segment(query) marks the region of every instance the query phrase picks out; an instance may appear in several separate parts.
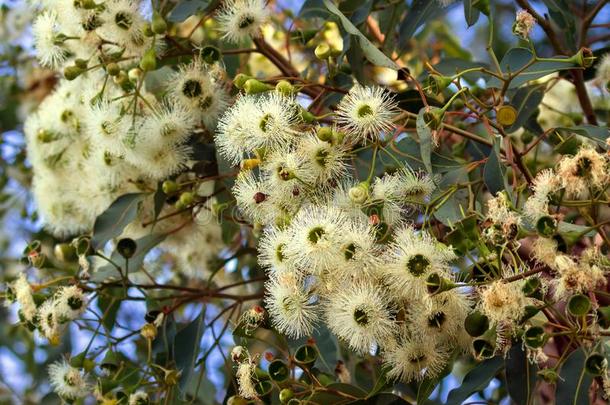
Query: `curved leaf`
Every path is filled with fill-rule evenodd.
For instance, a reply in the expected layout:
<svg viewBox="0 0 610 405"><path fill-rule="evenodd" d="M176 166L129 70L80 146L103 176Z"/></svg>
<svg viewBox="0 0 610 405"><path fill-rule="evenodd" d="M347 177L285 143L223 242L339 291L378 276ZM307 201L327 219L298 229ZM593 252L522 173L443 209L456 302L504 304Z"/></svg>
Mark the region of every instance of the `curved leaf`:
<svg viewBox="0 0 610 405"><path fill-rule="evenodd" d="M431 159L432 149L432 133L429 127L426 123L424 118L424 114L426 111L426 106L419 111L416 122L416 127L420 142L420 150L421 158L425 167L429 174L433 174L432 167Z"/></svg>
<svg viewBox="0 0 610 405"><path fill-rule="evenodd" d="M505 166L500 162L500 145L501 139L495 139L494 146L491 150L487 162L485 163L483 176L485 184L488 188L491 194L494 195L499 191L504 190L508 190L508 187L505 174L506 170Z"/></svg>
<svg viewBox="0 0 610 405"><path fill-rule="evenodd" d="M501 356L497 356L493 358L485 360L476 366L464 377L461 386L450 391L447 400L447 404L451 404L460 405L474 393L483 389L486 388L489 383L504 366L504 362Z"/></svg>
<svg viewBox="0 0 610 405"><path fill-rule="evenodd" d="M442 9L442 5L439 1L421 0L414 0L413 3L408 11L406 16L400 26L399 33L399 42L398 42L400 49L405 49L408 41L412 37L419 27L425 23L425 22L439 13Z"/></svg>
<svg viewBox="0 0 610 405"><path fill-rule="evenodd" d="M509 88L516 88L529 81L537 79L558 71L570 69L577 67L574 63L559 60L555 61L540 61L532 63L531 65L524 69L523 68L530 63L534 57L531 51L525 48L516 47L509 50L501 60L500 64L502 71L505 76L510 73L514 73L522 69L518 76L514 77L509 84ZM493 76L487 83L488 87L502 88L503 82Z"/></svg>
<svg viewBox="0 0 610 405"><path fill-rule="evenodd" d="M592 382L592 376L585 371L585 367L586 355L583 349L579 348L571 353L566 359L562 366L557 384L556 395L556 403L567 405L576 405L589 403L588 390Z"/></svg>
<svg viewBox="0 0 610 405"><path fill-rule="evenodd" d="M174 356L177 369L181 371L179 385L182 391L188 383L194 370L196 357L198 352L203 333L205 310L204 308L197 317L184 328L177 332L174 341Z"/></svg>
<svg viewBox="0 0 610 405"><path fill-rule="evenodd" d="M333 15L337 17L342 26L347 33L355 37L366 59L377 66L386 67L391 69L398 70L396 63L389 58L369 41L360 31L357 27L354 26L350 20L346 18L344 14L329 0L323 0L325 6Z"/></svg>
<svg viewBox="0 0 610 405"><path fill-rule="evenodd" d="M520 342L515 342L509 351L505 361L505 371L508 391L511 398L517 405L526 405L530 404L530 400L536 381L536 375L537 367L528 360L527 355Z"/></svg>
<svg viewBox="0 0 610 405"><path fill-rule="evenodd" d="M102 214L98 216L94 224L91 245L96 250L101 248L111 239L121 234L124 228L136 218L138 207L145 195L144 193L130 193L118 197Z"/></svg>
<svg viewBox="0 0 610 405"><path fill-rule="evenodd" d="M510 104L517 110L517 116L515 121L511 126L506 128L507 133L513 132L522 127L531 116L535 113L536 109L541 102L544 95L544 86L527 86L519 89L518 90L513 97Z"/></svg>

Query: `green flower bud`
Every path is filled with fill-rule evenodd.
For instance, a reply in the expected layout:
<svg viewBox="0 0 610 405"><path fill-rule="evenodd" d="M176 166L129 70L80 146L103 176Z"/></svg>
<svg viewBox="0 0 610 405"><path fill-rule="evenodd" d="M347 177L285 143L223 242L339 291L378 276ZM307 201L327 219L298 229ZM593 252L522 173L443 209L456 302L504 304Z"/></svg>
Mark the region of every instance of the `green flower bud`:
<svg viewBox="0 0 610 405"><path fill-rule="evenodd" d="M54 254L57 260L64 262L72 262L77 259L76 250L71 244L65 243L57 243L54 248Z"/></svg>
<svg viewBox="0 0 610 405"><path fill-rule="evenodd" d="M157 66L156 59L156 53L154 48L149 48L144 54L140 62L140 67L142 70L146 72L155 70Z"/></svg>
<svg viewBox="0 0 610 405"><path fill-rule="evenodd" d="M286 80L280 80L276 85L275 90L276 88L276 91L283 95L288 96L292 95L295 91L294 87L291 83Z"/></svg>
<svg viewBox="0 0 610 405"><path fill-rule="evenodd" d="M333 134L333 130L329 127L319 127L316 132L317 137L322 141L327 142L331 141Z"/></svg>
<svg viewBox="0 0 610 405"><path fill-rule="evenodd" d="M82 69L86 69L88 65L88 61L84 59L80 59L80 58L75 60L75 65L80 68Z"/></svg>
<svg viewBox="0 0 610 405"><path fill-rule="evenodd" d="M152 32L153 32L158 35L164 35L167 29L167 24L166 22L160 14L155 10L153 13L151 27L150 25Z"/></svg>
<svg viewBox="0 0 610 405"><path fill-rule="evenodd" d="M191 205L194 201L194 194L190 192L185 192L181 194L179 200L185 207Z"/></svg>
<svg viewBox="0 0 610 405"><path fill-rule="evenodd" d="M83 69L79 67L74 65L75 66L69 66L64 69L64 77L68 80L70 81L75 79L83 73L84 71Z"/></svg>
<svg viewBox="0 0 610 405"><path fill-rule="evenodd" d="M246 82L250 79L252 79L252 77L242 73L238 73L233 80L233 83L235 87L239 89L243 89Z"/></svg>
<svg viewBox="0 0 610 405"><path fill-rule="evenodd" d="M256 79L252 78L246 81L243 88L247 94L256 94L272 90L274 88L270 85L262 82Z"/></svg>
<svg viewBox="0 0 610 405"><path fill-rule="evenodd" d="M162 190L164 194L169 195L173 194L178 191L179 187L177 183L175 181L171 180L167 180L162 183Z"/></svg>
<svg viewBox="0 0 610 405"><path fill-rule="evenodd" d="M117 76L121 71L120 66L116 63L113 62L106 65L106 72L111 76Z"/></svg>

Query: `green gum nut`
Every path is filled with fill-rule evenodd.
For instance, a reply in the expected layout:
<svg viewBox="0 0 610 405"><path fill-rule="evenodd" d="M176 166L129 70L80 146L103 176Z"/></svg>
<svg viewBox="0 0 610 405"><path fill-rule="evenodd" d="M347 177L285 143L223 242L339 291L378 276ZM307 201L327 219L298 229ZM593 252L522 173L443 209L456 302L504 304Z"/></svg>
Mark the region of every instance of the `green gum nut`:
<svg viewBox="0 0 610 405"><path fill-rule="evenodd" d="M286 381L289 377L289 370L286 364L282 360L276 359L269 364L268 371L269 377L274 381L280 383Z"/></svg>
<svg viewBox="0 0 610 405"><path fill-rule="evenodd" d="M279 93L285 96L290 96L294 94L295 90L294 86L289 82L286 80L280 80L276 85L275 90Z"/></svg>
<svg viewBox="0 0 610 405"><path fill-rule="evenodd" d="M582 294L573 295L568 301L567 309L570 314L576 317L585 316L591 309L591 303L590 299L586 296Z"/></svg>
<svg viewBox="0 0 610 405"><path fill-rule="evenodd" d="M606 373L608 363L606 357L601 354L597 353L593 353L586 358L585 365L585 370L590 374L594 376L600 376Z"/></svg>
<svg viewBox="0 0 610 405"><path fill-rule="evenodd" d="M118 241L117 246L117 250L121 256L126 259L130 259L135 253L137 249L137 243L133 239L129 238L123 238Z"/></svg>
<svg viewBox="0 0 610 405"><path fill-rule="evenodd" d="M318 352L316 348L312 345L303 345L297 349L294 356L295 360L299 365L307 367L311 367L315 362L318 356Z"/></svg>
<svg viewBox="0 0 610 405"><path fill-rule="evenodd" d="M495 352L496 340L496 333L495 329L490 329L481 336L474 339L472 344L475 356L479 358L485 359L493 357Z"/></svg>
<svg viewBox="0 0 610 405"><path fill-rule="evenodd" d="M526 346L532 349L537 349L543 347L547 340L547 336L543 328L539 326L532 326L525 331L522 338Z"/></svg>
<svg viewBox="0 0 610 405"><path fill-rule="evenodd" d="M457 286L450 280L446 278L442 277L437 273L432 273L427 277L426 281L426 285L428 293L432 295L447 291Z"/></svg>
<svg viewBox="0 0 610 405"><path fill-rule="evenodd" d="M425 86L434 94L439 94L451 84L453 79L451 77L435 75L431 75L427 78Z"/></svg>
<svg viewBox="0 0 610 405"><path fill-rule="evenodd" d="M489 320L487 316L478 311L474 311L469 314L465 319L464 326L466 331L470 336L474 337L478 337L483 335L489 328Z"/></svg>
<svg viewBox="0 0 610 405"><path fill-rule="evenodd" d="M597 311L597 321L600 326L605 329L610 328L610 306L606 306L604 307L600 307Z"/></svg>
<svg viewBox="0 0 610 405"><path fill-rule="evenodd" d="M333 132L333 130L329 127L319 127L316 132L317 137L322 141L327 142L332 140Z"/></svg>
<svg viewBox="0 0 610 405"><path fill-rule="evenodd" d="M160 14L156 11L154 11L153 14L151 25L151 31L158 35L164 35L167 29L167 24L166 22Z"/></svg>
<svg viewBox="0 0 610 405"><path fill-rule="evenodd" d="M557 222L552 217L548 216L540 217L536 223L536 229L540 235L547 237L552 236L555 232L557 228Z"/></svg>
<svg viewBox="0 0 610 405"><path fill-rule="evenodd" d="M207 45L202 49L200 54L202 58L206 63L211 64L217 62L221 59L222 55L221 51L216 47L215 46Z"/></svg>
<svg viewBox="0 0 610 405"><path fill-rule="evenodd" d="M287 388L285 388L280 391L279 395L279 399L282 404L286 404L287 403L294 397L294 393L291 389Z"/></svg>

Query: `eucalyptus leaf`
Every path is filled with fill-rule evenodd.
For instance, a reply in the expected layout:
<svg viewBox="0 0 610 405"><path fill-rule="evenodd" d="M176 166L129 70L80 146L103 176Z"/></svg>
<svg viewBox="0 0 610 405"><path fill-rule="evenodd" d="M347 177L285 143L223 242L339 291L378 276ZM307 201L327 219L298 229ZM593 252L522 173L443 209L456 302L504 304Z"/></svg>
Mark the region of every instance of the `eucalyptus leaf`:
<svg viewBox="0 0 610 405"><path fill-rule="evenodd" d="M348 18L329 0L323 0L323 2L326 7L339 21L346 32L355 37L366 59L375 65L392 69L398 70L398 65L372 44Z"/></svg>
<svg viewBox="0 0 610 405"><path fill-rule="evenodd" d="M174 357L177 369L181 371L179 385L181 390L184 390L191 378L194 370L196 358L199 351L201 339L203 334L205 319L205 309L202 309L199 315L185 327L176 333L174 341Z"/></svg>
<svg viewBox="0 0 610 405"><path fill-rule="evenodd" d="M558 60L556 61L538 61L532 63L534 56L529 49L517 47L509 50L502 59L500 66L505 79L508 79L508 75L520 71L520 73L510 81L509 88L515 88L520 86L529 81L538 79L552 73L577 67L577 65L571 62ZM502 88L503 82L493 76L487 83L488 87ZM564 57L555 57L558 59L567 59Z"/></svg>
<svg viewBox="0 0 610 405"><path fill-rule="evenodd" d="M508 190L508 186L506 178L506 168L502 163L500 159L500 148L501 138L497 138L494 142L494 145L490 152L487 162L485 163L483 176L485 184L492 195L493 195L502 190Z"/></svg>
<svg viewBox="0 0 610 405"><path fill-rule="evenodd" d="M569 354L561 368L557 382L556 397L556 403L568 405L576 405L589 403L588 397L588 390L592 382L592 376L585 371L585 361L587 356L582 348L581 347Z"/></svg>
<svg viewBox="0 0 610 405"><path fill-rule="evenodd" d="M427 109L426 106L419 111L416 122L417 133L419 137L420 143L420 155L424 165L429 174L433 174L431 159L433 138L432 132L426 122L425 123L424 115Z"/></svg>
<svg viewBox="0 0 610 405"><path fill-rule="evenodd" d="M463 4L464 8L464 14L466 22L469 27L473 25L478 21L480 14L480 10L472 5L478 0L464 0Z"/></svg>
<svg viewBox="0 0 610 405"><path fill-rule="evenodd" d="M536 378L537 366L529 362L526 351L523 347L521 341L516 341L509 351L505 360L505 371L508 391L511 398L517 405L529 405L536 382Z"/></svg>
<svg viewBox="0 0 610 405"><path fill-rule="evenodd" d="M101 248L111 239L121 234L124 228L136 218L139 206L146 194L144 193L130 193L118 197L102 214L98 216L94 224L91 242L92 247L96 250Z"/></svg>
<svg viewBox="0 0 610 405"><path fill-rule="evenodd" d="M411 6L407 11L407 15L400 25L398 45L403 50L407 47L408 41L415 33L419 27L432 18L440 14L442 10L442 5L439 1L421 0L414 0Z"/></svg>
<svg viewBox="0 0 610 405"><path fill-rule="evenodd" d="M498 356L485 360L477 365L466 374L460 386L450 391L448 395L447 402L448 405L461 405L474 393L486 388L490 382L500 371L504 367L504 362L502 356Z"/></svg>
<svg viewBox="0 0 610 405"><path fill-rule="evenodd" d="M537 86L527 86L519 88L511 100L510 104L517 110L517 116L515 122L510 126L506 128L506 132L510 133L515 131L522 127L533 114L541 102L544 95L544 86Z"/></svg>

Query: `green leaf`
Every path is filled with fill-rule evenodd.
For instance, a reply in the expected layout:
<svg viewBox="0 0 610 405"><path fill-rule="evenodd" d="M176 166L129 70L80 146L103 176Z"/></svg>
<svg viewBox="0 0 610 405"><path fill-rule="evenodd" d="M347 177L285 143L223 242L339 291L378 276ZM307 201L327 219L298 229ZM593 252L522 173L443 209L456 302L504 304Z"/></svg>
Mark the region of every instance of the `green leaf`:
<svg viewBox="0 0 610 405"><path fill-rule="evenodd" d="M399 29L399 38L398 42L399 48L404 50L407 47L408 41L414 34L420 26L430 19L438 15L442 10L442 6L440 2L427 0L414 0L412 5L407 11L406 17L402 22Z"/></svg>
<svg viewBox="0 0 610 405"><path fill-rule="evenodd" d="M97 303L103 317L102 323L108 332L112 331L116 320L116 318L124 296L124 289L120 287L115 288L105 288L99 296Z"/></svg>
<svg viewBox="0 0 610 405"><path fill-rule="evenodd" d="M466 375L460 386L450 391L447 400L447 404L452 405L460 405L474 393L483 389L486 388L489 383L500 371L504 367L504 362L501 356L497 356L480 363L471 370Z"/></svg>
<svg viewBox="0 0 610 405"><path fill-rule="evenodd" d="M606 140L610 135L610 130L606 127L602 127L591 125L579 125L581 126L567 127L559 127L555 129L559 130L563 130L575 133L597 142L602 146L606 146Z"/></svg>
<svg viewBox="0 0 610 405"><path fill-rule="evenodd" d="M466 22L469 27L473 25L478 21L480 14L480 10L473 6L473 2L476 2L476 0L464 0L463 7L464 5L464 14Z"/></svg>
<svg viewBox="0 0 610 405"><path fill-rule="evenodd" d="M433 216L447 226L454 224L463 218L462 212L467 213L469 202L469 193L467 189L462 188L454 192L442 206L436 208ZM448 172L441 180L436 191L432 194L432 199L436 198L441 192L445 191L459 183L463 183L469 181L468 172L464 166Z"/></svg>
<svg viewBox="0 0 610 405"><path fill-rule="evenodd" d="M192 376L195 366L196 359L199 349L204 327L205 309L202 309L198 316L184 328L177 332L174 341L174 358L176 363L177 369L182 372L179 384L181 390L184 390Z"/></svg>
<svg viewBox="0 0 610 405"><path fill-rule="evenodd" d="M487 162L485 163L483 176L485 184L492 195L494 195L499 191L504 190L508 190L508 186L506 178L506 169L500 160L500 148L501 138L497 138L494 142L494 146L490 151Z"/></svg>
<svg viewBox="0 0 610 405"><path fill-rule="evenodd" d="M424 114L426 111L426 106L419 111L416 122L416 127L420 142L420 152L421 158L425 167L429 174L433 174L432 167L431 159L432 149L432 133L429 127L426 123L424 118Z"/></svg>
<svg viewBox="0 0 610 405"><path fill-rule="evenodd" d="M323 2L326 7L339 21L347 33L356 38L356 40L363 52L367 60L377 66L386 67L391 69L398 70L396 63L386 56L365 37L352 23L330 0L323 0Z"/></svg>
<svg viewBox="0 0 610 405"><path fill-rule="evenodd" d="M540 61L534 63L526 68L510 81L509 88L516 88L529 81L537 79L558 71L571 69L578 66L576 64L565 61ZM510 73L515 73L530 63L534 57L531 51L525 48L516 47L509 50L502 59L500 66L505 77ZM492 87L501 88L504 83L497 78L493 76L487 83L488 87ZM558 59L565 57L556 57Z"/></svg>
<svg viewBox="0 0 610 405"><path fill-rule="evenodd" d="M512 400L519 405L529 405L532 394L535 386L537 369L536 365L530 363L520 341L516 341L509 351L505 361L505 372L508 392Z"/></svg>
<svg viewBox="0 0 610 405"><path fill-rule="evenodd" d="M216 1L204 0L183 0L178 3L169 16L168 20L172 22L181 22L190 16L202 11L217 2Z"/></svg>
<svg viewBox="0 0 610 405"><path fill-rule="evenodd" d="M506 132L510 133L515 131L522 127L533 114L540 103L544 95L544 86L524 86L526 87L519 88L511 100L510 104L517 110L517 117L514 123L510 127L506 128Z"/></svg>
<svg viewBox="0 0 610 405"><path fill-rule="evenodd" d="M325 388L330 391L321 391L323 390L316 391L310 396L306 398L308 403L326 404L347 403L349 397L339 394L344 393L357 398L363 398L366 396L366 392L355 386L342 383L332 383ZM352 403L355 401L350 399L348 403Z"/></svg>
<svg viewBox="0 0 610 405"><path fill-rule="evenodd" d="M571 353L566 359L561 369L557 383L556 396L555 400L557 404L569 405L589 404L588 394L588 390L592 382L592 376L585 371L585 361L587 356L581 347Z"/></svg>
<svg viewBox="0 0 610 405"><path fill-rule="evenodd" d="M137 215L139 205L144 198L146 194L142 193L130 193L118 197L95 221L93 229L93 234L91 242L92 247L96 250L102 248L106 242L122 233L123 229L135 219Z"/></svg>

